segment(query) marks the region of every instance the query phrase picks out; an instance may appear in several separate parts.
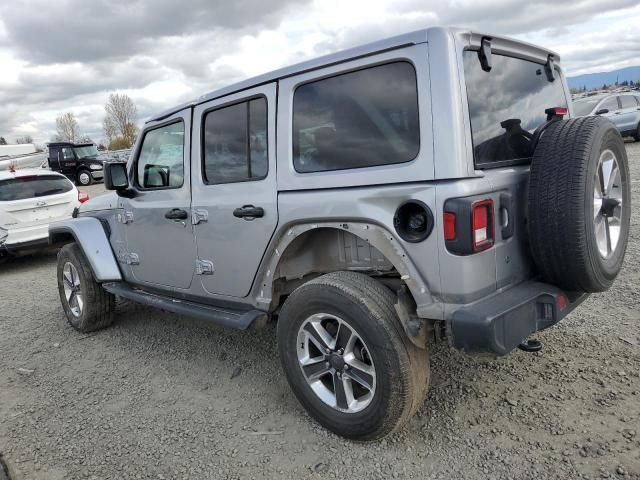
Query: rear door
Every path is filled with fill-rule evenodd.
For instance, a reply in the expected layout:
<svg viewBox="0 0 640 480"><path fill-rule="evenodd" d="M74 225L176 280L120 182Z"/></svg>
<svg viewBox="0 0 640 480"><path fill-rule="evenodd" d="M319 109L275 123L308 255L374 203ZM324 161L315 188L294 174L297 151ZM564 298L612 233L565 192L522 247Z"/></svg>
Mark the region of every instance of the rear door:
<svg viewBox="0 0 640 480"><path fill-rule="evenodd" d="M194 272L195 246L191 221L191 205L189 176L190 172L190 143L191 109L185 109L160 122L147 125L134 155L130 173L130 183L135 191L135 197L122 199L124 229L127 249L115 252L119 261L130 266L132 275L138 283L184 289L190 288Z"/></svg>
<svg viewBox="0 0 640 480"><path fill-rule="evenodd" d="M202 104L194 108L193 149L193 197L194 227L202 286L209 294L236 297L248 295L263 254L275 229L278 220L275 156L275 120L276 82Z"/></svg>

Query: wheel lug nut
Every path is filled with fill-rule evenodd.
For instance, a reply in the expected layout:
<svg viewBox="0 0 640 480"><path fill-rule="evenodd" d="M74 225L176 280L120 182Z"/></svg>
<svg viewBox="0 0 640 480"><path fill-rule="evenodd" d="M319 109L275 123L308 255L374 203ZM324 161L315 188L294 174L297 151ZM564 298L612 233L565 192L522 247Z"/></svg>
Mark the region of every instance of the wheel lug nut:
<svg viewBox="0 0 640 480"><path fill-rule="evenodd" d="M329 362L325 362L325 367L328 368L329 368L330 364Z"/></svg>

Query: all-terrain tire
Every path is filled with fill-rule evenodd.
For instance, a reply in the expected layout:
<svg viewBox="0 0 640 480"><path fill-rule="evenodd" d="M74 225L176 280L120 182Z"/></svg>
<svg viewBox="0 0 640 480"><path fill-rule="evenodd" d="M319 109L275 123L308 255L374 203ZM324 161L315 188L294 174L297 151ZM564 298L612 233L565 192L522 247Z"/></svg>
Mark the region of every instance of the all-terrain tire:
<svg viewBox="0 0 640 480"><path fill-rule="evenodd" d="M379 282L363 274L342 271L331 273L309 281L294 291L285 302L279 316L277 329L280 358L289 383L298 400L315 419L326 428L345 437L360 440L370 440L380 438L403 427L423 404L428 388L430 376L428 350L416 347L407 337L394 309L395 295ZM299 331L305 319L320 312L342 318L352 326L367 346L372 362L375 367L376 389L370 404L359 412L342 412L324 403L310 387L302 371L296 351Z"/></svg>
<svg viewBox="0 0 640 480"><path fill-rule="evenodd" d="M95 280L90 266L83 252L76 243L71 243L62 247L58 254L57 276L60 299L67 318L70 324L79 331L86 333L104 328L112 324L114 319L115 296L107 292ZM71 264L75 269L73 274L72 283L80 285L78 292L82 300L82 307L78 311L77 303L69 302L65 289L65 268L66 264ZM69 285L68 274L69 266L67 272L67 288ZM75 276L77 272L77 282Z"/></svg>
<svg viewBox="0 0 640 480"><path fill-rule="evenodd" d="M623 139L613 123L601 117L581 117L573 119L557 121L546 129L537 146L532 160L528 196L528 223L530 246L535 263L544 280L570 291L599 292L608 290L621 268L627 245L630 215L630 191L628 161ZM611 154L615 156L620 174L620 185L615 185L621 198L620 221L620 234L615 249L605 256L599 251L595 230L596 217L601 209L595 206L594 191L599 180L598 171L601 159Z"/></svg>

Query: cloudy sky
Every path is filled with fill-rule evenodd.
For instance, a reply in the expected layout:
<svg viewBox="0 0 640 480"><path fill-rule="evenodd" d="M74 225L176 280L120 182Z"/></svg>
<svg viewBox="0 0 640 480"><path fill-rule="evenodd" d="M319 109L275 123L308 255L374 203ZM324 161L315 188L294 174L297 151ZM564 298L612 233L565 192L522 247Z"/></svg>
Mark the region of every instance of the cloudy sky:
<svg viewBox="0 0 640 480"><path fill-rule="evenodd" d="M98 141L102 139L103 107L109 92L125 92L138 104L140 123L151 114L224 85L286 65L395 34L435 25L454 25L491 33L508 35L553 49L560 53L565 71L570 75L600 71L640 64L640 3L636 0L407 0L231 0L3 0L0 4L0 134L12 143L17 136L29 134L39 143L47 142L55 132L55 117L68 110L76 114L82 131Z"/></svg>

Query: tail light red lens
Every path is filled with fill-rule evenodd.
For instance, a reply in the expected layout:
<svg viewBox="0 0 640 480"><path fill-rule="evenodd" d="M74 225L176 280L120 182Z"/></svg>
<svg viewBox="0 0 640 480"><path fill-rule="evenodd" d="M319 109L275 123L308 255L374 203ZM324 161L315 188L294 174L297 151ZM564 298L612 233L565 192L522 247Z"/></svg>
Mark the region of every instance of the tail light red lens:
<svg viewBox="0 0 640 480"><path fill-rule="evenodd" d="M78 201L81 203L83 203L89 200L90 198L88 193L80 191L78 191Z"/></svg>
<svg viewBox="0 0 640 480"><path fill-rule="evenodd" d="M472 206L472 243L474 252L479 252L490 248L494 243L494 232L493 217L494 205L493 200L488 199L476 202Z"/></svg>
<svg viewBox="0 0 640 480"><path fill-rule="evenodd" d="M456 214L451 212L444 212L444 234L445 240L450 241L456 239Z"/></svg>

